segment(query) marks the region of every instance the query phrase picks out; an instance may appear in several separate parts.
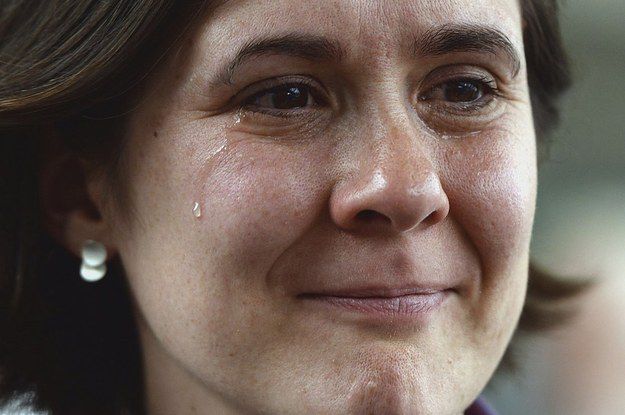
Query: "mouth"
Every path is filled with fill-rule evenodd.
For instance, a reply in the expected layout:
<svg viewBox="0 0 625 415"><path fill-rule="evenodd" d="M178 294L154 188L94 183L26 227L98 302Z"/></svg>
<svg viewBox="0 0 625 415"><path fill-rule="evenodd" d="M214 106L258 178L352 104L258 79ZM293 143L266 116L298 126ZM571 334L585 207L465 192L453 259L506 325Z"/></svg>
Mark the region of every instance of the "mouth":
<svg viewBox="0 0 625 415"><path fill-rule="evenodd" d="M376 323L393 324L406 324L419 322L424 323L430 315L441 307L453 290L449 288L406 288L404 289L359 289L330 292L300 294L298 297L313 307L322 308L332 313Z"/></svg>

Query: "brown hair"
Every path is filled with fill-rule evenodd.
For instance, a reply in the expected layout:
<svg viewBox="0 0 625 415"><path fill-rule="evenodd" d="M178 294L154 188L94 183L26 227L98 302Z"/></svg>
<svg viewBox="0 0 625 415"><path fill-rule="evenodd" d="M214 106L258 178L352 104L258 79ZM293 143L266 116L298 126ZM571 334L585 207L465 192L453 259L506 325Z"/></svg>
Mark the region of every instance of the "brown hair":
<svg viewBox="0 0 625 415"><path fill-rule="evenodd" d="M206 1L145 0L127 1L12 1L0 2L0 382L0 403L25 392L31 392L35 408L48 410L53 414L97 414L142 413L142 374L140 352L128 291L120 264L114 261L107 277L95 287L81 282L77 276L78 261L53 241L41 227L38 188L38 156L45 130L52 127L62 135L71 149L106 165L113 176L123 143L109 141L123 131L126 115L141 97L141 89L147 76L176 44ZM525 49L533 111L539 144L544 148L548 133L557 123L557 98L569 85L568 65L559 33L557 0L521 0L525 29ZM560 321L564 315L557 307L558 302L580 291L584 285L563 283L531 267L527 300L518 326L523 330L542 329Z"/></svg>

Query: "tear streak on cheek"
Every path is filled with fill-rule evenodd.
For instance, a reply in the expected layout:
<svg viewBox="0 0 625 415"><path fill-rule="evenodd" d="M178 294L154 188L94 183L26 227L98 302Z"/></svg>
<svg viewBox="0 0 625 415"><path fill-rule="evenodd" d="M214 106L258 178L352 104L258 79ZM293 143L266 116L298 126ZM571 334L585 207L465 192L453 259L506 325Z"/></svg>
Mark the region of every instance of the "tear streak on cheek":
<svg viewBox="0 0 625 415"><path fill-rule="evenodd" d="M248 143L233 144L229 141L224 150L201 169L198 180L198 197L202 202L205 221L200 232L213 235L210 244L217 244L224 255L250 262L247 266L262 269L296 240L318 213L315 203L318 197L313 175L294 160L289 161L289 154L269 143Z"/></svg>

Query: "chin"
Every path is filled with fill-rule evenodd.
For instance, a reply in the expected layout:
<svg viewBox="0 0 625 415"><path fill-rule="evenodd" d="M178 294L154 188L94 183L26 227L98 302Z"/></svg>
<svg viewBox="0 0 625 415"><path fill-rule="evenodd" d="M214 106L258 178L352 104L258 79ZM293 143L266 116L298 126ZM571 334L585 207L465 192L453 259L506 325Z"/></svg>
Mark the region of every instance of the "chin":
<svg viewBox="0 0 625 415"><path fill-rule="evenodd" d="M333 403L332 407L312 409L306 413L323 414L370 415L460 415L479 393L482 387L475 384L467 387L466 379L462 383L462 376L454 371L452 367L444 367L424 358L425 352L415 357L415 352L403 348L388 346L382 348L378 345L361 352L357 359L352 361L349 368L344 367L335 373L344 379L336 383L332 382L333 388L326 389L326 397L315 396L315 405Z"/></svg>

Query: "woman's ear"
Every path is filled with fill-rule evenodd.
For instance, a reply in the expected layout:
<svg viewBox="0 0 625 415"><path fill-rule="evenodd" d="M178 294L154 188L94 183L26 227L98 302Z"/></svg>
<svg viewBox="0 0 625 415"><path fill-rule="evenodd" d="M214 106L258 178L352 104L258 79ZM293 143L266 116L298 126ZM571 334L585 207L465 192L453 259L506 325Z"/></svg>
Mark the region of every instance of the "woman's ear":
<svg viewBox="0 0 625 415"><path fill-rule="evenodd" d="M50 134L41 140L40 155L39 184L41 219L44 228L56 242L78 257L82 256L81 251L84 241L90 239L102 243L106 248L109 259L117 250L112 240L110 216L105 214L105 176L89 168L89 164L72 151L68 147L58 135Z"/></svg>

